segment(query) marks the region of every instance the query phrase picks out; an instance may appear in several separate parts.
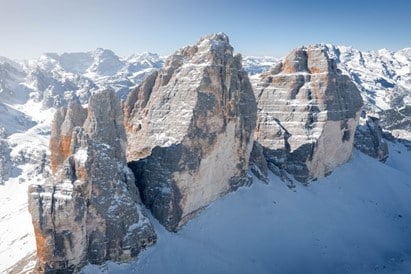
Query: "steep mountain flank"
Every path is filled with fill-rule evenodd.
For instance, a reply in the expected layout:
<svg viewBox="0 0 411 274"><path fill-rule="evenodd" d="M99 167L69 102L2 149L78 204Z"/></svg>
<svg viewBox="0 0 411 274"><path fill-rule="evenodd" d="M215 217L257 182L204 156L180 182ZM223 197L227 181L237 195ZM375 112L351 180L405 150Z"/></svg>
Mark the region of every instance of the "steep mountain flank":
<svg viewBox="0 0 411 274"><path fill-rule="evenodd" d="M143 248L154 243L156 236L152 226L142 209L133 174L126 164L125 152L125 135L122 112L114 92L104 91L91 97L87 111L77 102L71 103L68 108L57 111L53 123L53 129L50 143L52 168L54 175L45 185L31 185L29 191L29 208L32 218L37 246L37 263L35 271L42 273L69 273L76 272L88 262L96 264L100 264L107 260L124 261L136 256Z"/></svg>
<svg viewBox="0 0 411 274"><path fill-rule="evenodd" d="M258 118L255 139L263 148L263 153L271 170L278 174L280 170L286 171L294 176L298 181L305 182L325 176L330 173L333 169L349 160L351 156L355 130L358 122L362 101L360 93L356 87L347 76L341 74L334 63L322 46L311 46L297 49L290 53L283 62L277 64L268 72L261 75L254 88L257 99L258 111Z"/></svg>
<svg viewBox="0 0 411 274"><path fill-rule="evenodd" d="M124 107L128 140L127 158L136 176L137 184L141 192L143 201L157 219L169 230L176 231L199 210L224 194L248 183L250 179L247 174L249 157L252 147L254 130L256 122L256 101L246 73L242 68L240 55L233 56L233 50L226 34L214 34L202 38L196 45L183 48L167 59L164 68L149 77L129 95Z"/></svg>

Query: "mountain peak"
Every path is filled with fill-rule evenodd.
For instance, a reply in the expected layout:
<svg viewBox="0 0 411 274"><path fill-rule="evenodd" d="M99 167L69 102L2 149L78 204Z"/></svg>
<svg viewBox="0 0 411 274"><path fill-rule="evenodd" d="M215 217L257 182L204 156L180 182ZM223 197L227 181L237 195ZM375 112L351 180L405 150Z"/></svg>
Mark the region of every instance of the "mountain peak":
<svg viewBox="0 0 411 274"><path fill-rule="evenodd" d="M126 58L127 61L131 63L139 62L143 62L148 60L153 62L157 62L161 59L159 55L156 53L154 53L146 51L147 52L140 53L142 54L135 53Z"/></svg>
<svg viewBox="0 0 411 274"><path fill-rule="evenodd" d="M199 43L200 43L205 40L211 40L224 42L229 43L229 37L225 33L221 32L217 33L213 33L205 36L201 38L200 37Z"/></svg>
<svg viewBox="0 0 411 274"><path fill-rule="evenodd" d="M204 207L226 193L248 183L250 179L247 175L249 155L252 147L252 134L256 121L256 105L254 95L246 73L241 66L241 59L232 55L233 49L229 44L227 35L221 34L213 34L202 38L196 45L182 48L167 59L164 68L151 75L129 95L124 105L128 138L127 157L136 175L143 201L152 211L154 216L170 231L176 231Z"/></svg>
<svg viewBox="0 0 411 274"><path fill-rule="evenodd" d="M112 50L108 49L100 48L96 48L92 53L93 56L98 57L104 56L105 57L115 57L119 58Z"/></svg>
<svg viewBox="0 0 411 274"><path fill-rule="evenodd" d="M210 34L205 36L201 38L197 44L197 46L202 50L200 51L211 49L211 50L224 49L224 50L228 47L232 49L232 48L229 43L229 39L227 35L223 33L213 33L215 34Z"/></svg>

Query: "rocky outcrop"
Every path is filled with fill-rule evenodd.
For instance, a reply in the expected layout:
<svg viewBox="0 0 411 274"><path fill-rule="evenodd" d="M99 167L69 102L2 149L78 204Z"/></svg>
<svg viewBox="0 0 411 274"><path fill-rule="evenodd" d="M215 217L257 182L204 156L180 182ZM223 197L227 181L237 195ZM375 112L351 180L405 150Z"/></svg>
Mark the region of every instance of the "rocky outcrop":
<svg viewBox="0 0 411 274"><path fill-rule="evenodd" d="M10 149L7 141L0 138L0 185L4 183L9 177L9 173L12 167L12 163L10 159Z"/></svg>
<svg viewBox="0 0 411 274"><path fill-rule="evenodd" d="M57 110L52 121L50 143L50 163L53 174L56 172L58 168L71 153L71 148L72 133L74 128L78 127L83 125L87 117L87 110L82 107L79 100L75 99L69 103L67 108L64 107Z"/></svg>
<svg viewBox="0 0 411 274"><path fill-rule="evenodd" d="M257 142L254 142L252 150L250 156L250 164L249 162L251 172L260 180L264 182L264 183L268 183L269 182L268 175L268 164L264 156L264 150L262 146Z"/></svg>
<svg viewBox="0 0 411 274"><path fill-rule="evenodd" d="M379 124L379 119L378 115L373 115L362 113L359 124L356 131L354 144L357 149L366 154L383 162L385 162L389 155L387 143L384 141L383 136L382 128Z"/></svg>
<svg viewBox="0 0 411 274"><path fill-rule="evenodd" d="M59 110L54 117L52 136L50 143L54 176L51 180L43 185L31 185L29 191L29 210L32 216L37 248L37 263L35 271L42 273L75 273L87 262L100 264L107 260L124 261L136 256L143 248L154 243L156 236L149 220L145 215L141 204L133 173L126 165L125 150L125 134L121 107L113 92L105 91L91 97L88 109L84 111L78 103L73 103L66 109Z"/></svg>
<svg viewBox="0 0 411 274"><path fill-rule="evenodd" d="M262 74L260 79L254 88L257 99L258 111L258 118L255 139L263 148L263 153L268 163L269 168L276 172L278 168L286 171L294 176L299 182L304 182L325 176L330 173L333 169L349 160L352 152L355 129L357 125L362 101L359 91L347 76L341 74L337 68L334 61L330 59L325 50L320 46L312 46L297 49L291 52L283 61L272 68L269 72Z"/></svg>
<svg viewBox="0 0 411 274"><path fill-rule="evenodd" d="M131 167L135 173L138 186L141 191L143 203L150 208L154 215L168 230L175 231L201 209L212 201L246 183L251 179L247 175L248 163L253 141L253 133L256 121L256 106L254 94L246 73L242 68L240 55L234 56L226 34L215 34L202 38L196 45L186 47L178 51L167 59L164 68L149 77L129 95L124 107L128 140L127 157Z"/></svg>

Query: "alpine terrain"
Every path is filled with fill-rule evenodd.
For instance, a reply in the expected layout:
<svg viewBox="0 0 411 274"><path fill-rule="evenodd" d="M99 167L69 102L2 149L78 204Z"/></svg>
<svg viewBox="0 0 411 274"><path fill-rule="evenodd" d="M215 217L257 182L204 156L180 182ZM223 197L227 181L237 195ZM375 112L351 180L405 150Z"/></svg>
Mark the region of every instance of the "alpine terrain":
<svg viewBox="0 0 411 274"><path fill-rule="evenodd" d="M293 49L284 58L246 56L236 53L227 34L217 33L201 37L197 43L181 48L166 58L152 53L137 54L124 58L107 49L73 53L46 53L36 59L19 61L0 56L0 234L0 273L410 273L411 266L411 48L392 52L386 49L366 52L349 47L326 44L307 45Z"/></svg>

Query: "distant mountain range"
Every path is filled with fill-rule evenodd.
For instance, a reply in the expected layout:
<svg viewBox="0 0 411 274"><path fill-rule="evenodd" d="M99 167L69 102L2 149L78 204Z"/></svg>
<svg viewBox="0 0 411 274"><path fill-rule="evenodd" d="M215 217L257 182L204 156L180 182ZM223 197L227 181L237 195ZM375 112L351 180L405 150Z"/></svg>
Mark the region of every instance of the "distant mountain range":
<svg viewBox="0 0 411 274"><path fill-rule="evenodd" d="M110 50L99 48L93 51L73 53L45 53L37 59L24 61L14 61L4 57L0 57L0 98L15 97L16 90L27 88L34 92L33 96L45 101L45 106L49 107L62 105L71 96L76 95L85 100L88 98L87 94L102 88L110 88L115 90L121 97L125 97L130 89L138 84L149 74L154 70L163 67L165 58L153 53L134 54L126 58L120 57ZM368 108L377 112L394 108L398 108L411 102L411 48L407 48L393 52L386 49L365 52L349 47L324 44L324 46L332 57L336 60L343 73L348 74L361 90ZM268 56L262 57L245 56L243 60L243 68L253 77L267 70L282 59ZM13 96L7 95L13 93Z"/></svg>
<svg viewBox="0 0 411 274"><path fill-rule="evenodd" d="M120 97L125 97L131 88L135 86L154 70L162 67L164 59L158 55L151 53L135 54L125 58L120 57L110 50L100 48L91 52L69 53L58 54L54 53L48 53L44 54L37 59L19 62L15 62L4 57L0 57L0 98L5 99L11 99L17 96L16 93L20 92L25 94L29 93L32 99L43 102L45 108L62 106L67 103L67 100L74 96L78 96L83 103L87 102L89 95L100 89L109 88L114 89Z"/></svg>

